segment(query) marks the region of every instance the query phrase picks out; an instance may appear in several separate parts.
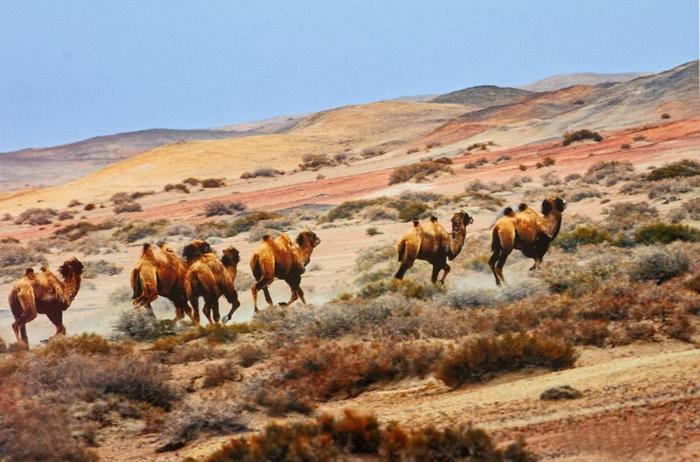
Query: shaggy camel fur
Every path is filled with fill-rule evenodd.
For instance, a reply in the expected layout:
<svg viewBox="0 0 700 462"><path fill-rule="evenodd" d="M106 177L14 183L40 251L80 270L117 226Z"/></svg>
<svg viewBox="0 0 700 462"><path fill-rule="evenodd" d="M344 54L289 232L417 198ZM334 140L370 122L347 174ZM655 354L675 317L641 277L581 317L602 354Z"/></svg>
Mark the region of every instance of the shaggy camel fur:
<svg viewBox="0 0 700 462"><path fill-rule="evenodd" d="M531 270L538 268L551 243L557 236L561 227L562 215L567 205L566 201L558 197L545 199L541 206L542 216L525 204L520 204L517 213L511 207L505 208L504 215L497 221L492 230L492 253L489 260L489 265L495 277L497 286L501 286L505 281L502 270L509 255L515 249L521 250L524 255L535 260Z"/></svg>
<svg viewBox="0 0 700 462"><path fill-rule="evenodd" d="M12 327L18 342L28 348L28 338L26 330L26 324L35 319L38 313L45 314L56 327L56 335L65 335L66 331L62 321L63 312L70 306L79 291L83 266L79 260L72 258L58 268L63 280L59 280L53 273L43 266L38 274L34 272L32 268L27 269L24 276L12 287L8 298L10 307L15 320Z"/></svg>
<svg viewBox="0 0 700 462"><path fill-rule="evenodd" d="M171 248L164 244L154 246L144 243L142 253L131 274L131 284L133 291L132 301L135 308L142 306L146 307L149 313L153 315L151 304L159 295L169 299L175 305L176 313L174 321L182 319L186 313L192 319L192 312L188 304L184 286L184 281L187 268L185 262L179 258Z"/></svg>
<svg viewBox="0 0 700 462"><path fill-rule="evenodd" d="M262 289L269 306L273 304L268 288L275 278L285 280L292 290L290 301L279 305L288 305L292 303L299 297L305 305L304 293L300 286L301 276L305 271L305 267L309 263L312 252L321 242L315 233L307 230L302 232L297 236L296 241L292 241L285 233L273 240L269 235L264 236L262 243L251 258L250 265L256 282L251 289L255 311L258 312L257 299L257 292Z"/></svg>
<svg viewBox="0 0 700 462"><path fill-rule="evenodd" d="M220 317L218 300L223 295L232 304L229 312L224 318L224 322L230 320L234 312L240 305L234 283L240 258L238 250L234 247L230 247L224 250L222 258L218 258L206 242L202 241L205 246L198 246L197 242L187 245L183 250L183 255L189 266L185 279L185 292L193 311L194 322L199 325L199 297L204 298L204 303L203 311L210 324L219 322Z"/></svg>
<svg viewBox="0 0 700 462"><path fill-rule="evenodd" d="M466 227L474 221L468 213L461 211L454 214L451 220L452 226L452 232L448 234L443 226L438 223L436 217L431 217L430 222L422 226L417 219L413 221L413 228L402 237L397 246L398 254L398 260L401 264L394 277L401 280L408 269L412 267L416 259L426 261L434 266L431 277L432 283L436 285L440 271L444 271L440 282L444 284L445 279L451 268L447 263L447 259L452 260L458 256L462 249L466 234Z"/></svg>

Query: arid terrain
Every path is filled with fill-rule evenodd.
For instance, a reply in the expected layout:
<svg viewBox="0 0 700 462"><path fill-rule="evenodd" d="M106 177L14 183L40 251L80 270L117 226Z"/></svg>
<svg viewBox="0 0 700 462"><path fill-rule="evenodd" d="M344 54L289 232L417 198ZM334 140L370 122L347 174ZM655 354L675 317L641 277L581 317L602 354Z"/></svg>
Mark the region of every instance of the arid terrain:
<svg viewBox="0 0 700 462"><path fill-rule="evenodd" d="M0 457L9 461L36 460L174 461L179 460L544 460L549 461L700 460L700 102L697 60L657 74L560 75L518 88L479 86L429 98L390 100L208 130L152 130L95 138L63 146L0 154L0 294L5 298L27 267L57 269L65 261L76 256L85 267L79 292L63 316L68 335L42 342L54 334L54 325L42 314L27 325L30 351L15 343L9 306L0 303L0 410ZM163 297L153 304L158 321L132 308L131 270L147 244L167 243L178 255L194 239L206 239L219 256L232 245L240 252L236 284L241 305L227 325L195 327L189 319L173 324L174 307ZM253 313L250 259L265 235L297 234L308 228L320 238L300 282L308 304L268 307L261 293L259 313ZM560 229L539 269L516 249L504 266L505 286L498 289L488 265L494 222L525 202L538 213L545 198L565 199ZM430 284L430 265L419 260L400 282L391 279L398 266L395 244L417 217L426 227L431 215L452 232L451 217L461 210L473 217L444 287ZM291 288L279 280L270 289L274 302L287 301ZM542 399L540 394L554 387L554 399ZM222 297L219 302L223 316L231 305Z"/></svg>

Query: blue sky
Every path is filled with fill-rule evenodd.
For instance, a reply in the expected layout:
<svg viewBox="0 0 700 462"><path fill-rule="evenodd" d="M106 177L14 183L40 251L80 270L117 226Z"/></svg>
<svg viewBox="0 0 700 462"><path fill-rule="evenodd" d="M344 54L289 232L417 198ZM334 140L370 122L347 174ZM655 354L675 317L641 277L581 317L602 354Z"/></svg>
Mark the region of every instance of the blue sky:
<svg viewBox="0 0 700 462"><path fill-rule="evenodd" d="M555 74L584 71L613 72L665 70L698 57L698 2L694 0L577 0L558 2L553 0L367 1L156 1L0 0L0 151L59 144L102 134L157 127L180 128L212 127L286 114L292 114L407 95L439 93L480 84L517 85Z"/></svg>

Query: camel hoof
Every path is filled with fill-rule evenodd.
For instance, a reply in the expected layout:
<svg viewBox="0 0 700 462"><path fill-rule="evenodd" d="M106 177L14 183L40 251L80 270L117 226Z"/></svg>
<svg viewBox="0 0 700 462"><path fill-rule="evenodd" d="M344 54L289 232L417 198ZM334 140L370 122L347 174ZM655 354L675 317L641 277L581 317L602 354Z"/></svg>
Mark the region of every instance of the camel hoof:
<svg viewBox="0 0 700 462"><path fill-rule="evenodd" d="M45 344L47 344L50 340L51 339L48 338L40 340L40 343Z"/></svg>
<svg viewBox="0 0 700 462"><path fill-rule="evenodd" d="M278 306L283 307L288 305L287 302L280 302Z"/></svg>
<svg viewBox="0 0 700 462"><path fill-rule="evenodd" d="M227 315L226 315L221 319L221 323L224 324L225 324L230 321L231 317Z"/></svg>

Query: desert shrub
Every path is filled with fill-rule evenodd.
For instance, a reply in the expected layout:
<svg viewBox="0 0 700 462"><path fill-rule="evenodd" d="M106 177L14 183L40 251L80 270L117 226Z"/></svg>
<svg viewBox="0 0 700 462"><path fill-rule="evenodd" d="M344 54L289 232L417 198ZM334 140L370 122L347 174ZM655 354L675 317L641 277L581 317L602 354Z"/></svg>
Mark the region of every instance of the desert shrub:
<svg viewBox="0 0 700 462"><path fill-rule="evenodd" d="M436 377L452 387L456 387L464 383L482 380L495 373L511 371L530 366L545 367L556 370L573 366L577 358L574 347L562 339L546 336L540 333L529 334L520 333L518 334L508 334L498 337L481 337L468 339L457 348L444 354L436 369Z"/></svg>
<svg viewBox="0 0 700 462"><path fill-rule="evenodd" d="M237 348L235 352L238 364L245 368L249 367L267 358L269 352L262 345L247 343Z"/></svg>
<svg viewBox="0 0 700 462"><path fill-rule="evenodd" d="M63 221L72 219L74 215L74 213L70 211L66 210L62 211L60 211L57 216L58 221Z"/></svg>
<svg viewBox="0 0 700 462"><path fill-rule="evenodd" d="M158 235L165 227L168 224L167 220L156 220L158 221L146 222L138 222L130 223L114 231L113 237L121 242L130 243L146 238L146 237Z"/></svg>
<svg viewBox="0 0 700 462"><path fill-rule="evenodd" d="M127 201L125 202L121 202L115 205L113 208L114 213L118 214L125 213L130 213L142 211L141 205L135 202L131 201Z"/></svg>
<svg viewBox="0 0 700 462"><path fill-rule="evenodd" d="M361 152L361 156L366 159L366 158L370 158L378 156L385 154L385 150L384 150L380 148L366 148Z"/></svg>
<svg viewBox="0 0 700 462"><path fill-rule="evenodd" d="M425 217L428 211L429 211L429 207L425 203L417 201L409 201L400 204L399 214L398 218L402 221L406 222L411 220L420 218Z"/></svg>
<svg viewBox="0 0 700 462"><path fill-rule="evenodd" d="M657 181L669 178L673 178L688 177L700 175L700 163L696 161L687 159L684 159L679 161L670 163L663 166L655 168L648 173L645 177L646 180L651 181Z"/></svg>
<svg viewBox="0 0 700 462"><path fill-rule="evenodd" d="M606 224L613 230L629 230L641 223L656 221L659 216L658 210L645 202L625 202L614 204L603 210Z"/></svg>
<svg viewBox="0 0 700 462"><path fill-rule="evenodd" d="M219 188L225 186L225 180L222 178L209 178L205 179L203 179L200 183L203 188Z"/></svg>
<svg viewBox="0 0 700 462"><path fill-rule="evenodd" d="M371 237L374 236L381 234L383 234L375 227L371 227L366 229L366 234Z"/></svg>
<svg viewBox="0 0 700 462"><path fill-rule="evenodd" d="M127 286L122 286L113 290L110 294L108 299L111 304L116 305L124 304L130 302L132 295L132 289Z"/></svg>
<svg viewBox="0 0 700 462"><path fill-rule="evenodd" d="M83 278L87 279L91 279L96 277L101 274L111 276L119 274L122 272L123 268L120 266L105 260L101 259L101 260L90 261L84 262L84 267Z"/></svg>
<svg viewBox="0 0 700 462"><path fill-rule="evenodd" d="M589 139L598 142L602 141L603 137L599 133L586 129L583 129L572 132L566 132L564 135L563 146L567 146L572 143Z"/></svg>
<svg viewBox="0 0 700 462"><path fill-rule="evenodd" d="M578 225L574 230L560 233L554 243L556 245L569 252L574 250L580 245L609 243L613 242L612 236L606 231L594 226Z"/></svg>
<svg viewBox="0 0 700 462"><path fill-rule="evenodd" d="M480 159L465 163L464 168L467 169L475 169L489 162L484 158L480 158Z"/></svg>
<svg viewBox="0 0 700 462"><path fill-rule="evenodd" d="M700 198L692 198L682 204L682 208L692 220L696 220L700 221Z"/></svg>
<svg viewBox="0 0 700 462"><path fill-rule="evenodd" d="M551 157L547 156L542 159L542 164L544 167L548 167L554 165L556 162L556 160Z"/></svg>
<svg viewBox="0 0 700 462"><path fill-rule="evenodd" d="M654 223L638 227L634 233L634 240L639 243L648 245L660 243L667 244L675 241L696 242L700 241L700 229L684 225L676 224Z"/></svg>
<svg viewBox="0 0 700 462"><path fill-rule="evenodd" d="M519 170L524 171L526 171L528 167L526 165L522 164L521 164L518 166Z"/></svg>
<svg viewBox="0 0 700 462"><path fill-rule="evenodd" d="M451 308L462 309L477 307L490 307L513 302L524 299L546 292L546 287L541 283L530 281L510 284L502 289L481 287L465 288L458 287L446 292L445 299Z"/></svg>
<svg viewBox="0 0 700 462"><path fill-rule="evenodd" d="M577 323L575 337L577 344L590 345L599 347L603 347L611 334L608 326L609 322L602 320L582 320Z"/></svg>
<svg viewBox="0 0 700 462"><path fill-rule="evenodd" d="M180 192L188 194L190 193L190 190L186 184L182 183L177 183L175 184L166 184L164 188L165 193L166 192L170 192L172 191L176 192Z"/></svg>
<svg viewBox="0 0 700 462"><path fill-rule="evenodd" d="M182 183L192 186L196 186L200 184L201 184L201 180L198 179L193 177L190 177L183 180Z"/></svg>
<svg viewBox="0 0 700 462"><path fill-rule="evenodd" d="M624 143L619 147L624 150L628 150L631 149L631 145L628 143Z"/></svg>
<svg viewBox="0 0 700 462"><path fill-rule="evenodd" d="M565 176L564 180L566 183L578 180L582 178L582 175L581 175L577 173L572 173L574 174L569 174Z"/></svg>
<svg viewBox="0 0 700 462"><path fill-rule="evenodd" d="M366 282L358 291L357 296L365 300L376 298L384 294L391 293L400 294L407 298L425 300L433 298L435 295L443 291L442 286L437 286L431 283L421 282L411 279L400 280L391 279L389 280L383 276L380 280Z"/></svg>
<svg viewBox="0 0 700 462"><path fill-rule="evenodd" d="M501 155L500 155L495 159L493 163L495 164L499 164L507 161L512 159L511 155L503 154Z"/></svg>
<svg viewBox="0 0 700 462"><path fill-rule="evenodd" d="M671 115L667 113L662 113L661 118L662 119L670 119L671 117Z"/></svg>
<svg viewBox="0 0 700 462"><path fill-rule="evenodd" d="M315 171L321 168L326 167L332 167L337 165L337 161L335 159L331 159L327 154L307 154L302 157L302 163L299 164L299 169L303 171Z"/></svg>
<svg viewBox="0 0 700 462"><path fill-rule="evenodd" d="M72 199L67 205L68 208L71 208L83 205L79 200L75 199Z"/></svg>
<svg viewBox="0 0 700 462"><path fill-rule="evenodd" d="M606 282L612 275L619 271L618 263L614 259L624 259L621 250L610 247L606 247L604 252L597 248L593 257L588 258L582 255L580 251L575 254L561 254L556 257L549 258L548 263L539 269L535 276L549 286L550 291L556 293L568 293L574 296L579 296L596 289Z"/></svg>
<svg viewBox="0 0 700 462"><path fill-rule="evenodd" d="M129 352L131 349L129 345L121 342L119 343L112 342L99 335L90 333L84 333L78 335L57 337L53 338L42 348L38 350L38 354L57 357L64 357L71 353L77 353L85 355L98 355L121 354Z"/></svg>
<svg viewBox="0 0 700 462"><path fill-rule="evenodd" d="M84 208L85 211L90 211L95 209L96 207L94 203L89 203L85 205Z"/></svg>
<svg viewBox="0 0 700 462"><path fill-rule="evenodd" d="M174 414L168 426L168 430L164 437L165 442L155 450L160 453L180 449L203 434L214 435L227 435L249 430L241 414L241 410L235 405L225 405L209 403L196 406L190 405L185 406Z"/></svg>
<svg viewBox="0 0 700 462"><path fill-rule="evenodd" d="M428 150L433 148L442 146L442 143L440 142L435 141L427 143L425 149Z"/></svg>
<svg viewBox="0 0 700 462"><path fill-rule="evenodd" d="M414 148L416 147L407 149L406 154L411 154L416 153L420 151L419 148Z"/></svg>
<svg viewBox="0 0 700 462"><path fill-rule="evenodd" d="M9 277L16 278L23 274L26 268L36 266L47 265L47 260L43 253L33 248L25 247L17 243L0 243L0 277Z"/></svg>
<svg viewBox="0 0 700 462"><path fill-rule="evenodd" d="M0 454L5 462L93 462L99 460L98 456L86 448L71 432L73 424L66 412L51 406L46 406L30 401L20 403L7 399L0 400L3 411L0 415Z"/></svg>
<svg viewBox="0 0 700 462"><path fill-rule="evenodd" d="M391 174L389 184L403 183L412 180L419 182L427 180L429 176L442 172L453 173L452 169L448 166L453 162L448 159L445 161L435 160L423 161L413 164L396 168Z"/></svg>
<svg viewBox="0 0 700 462"><path fill-rule="evenodd" d="M628 271L631 279L638 281L655 281L660 284L668 280L686 273L689 269L690 265L690 260L687 254L679 247L668 246L662 248L650 247L641 249L633 258Z"/></svg>
<svg viewBox="0 0 700 462"><path fill-rule="evenodd" d="M280 217L280 215L273 213L262 211L251 211L234 220L226 226L226 237L236 236L236 235L250 230L260 221L276 219Z"/></svg>
<svg viewBox="0 0 700 462"><path fill-rule="evenodd" d="M646 136L641 134L633 136L633 141L635 142L646 141Z"/></svg>
<svg viewBox="0 0 700 462"><path fill-rule="evenodd" d="M71 241L75 241L86 236L90 233L104 229L99 226L89 222L83 221L71 224L58 229L52 234L63 237Z"/></svg>
<svg viewBox="0 0 700 462"><path fill-rule="evenodd" d="M390 220L394 220L398 218L398 213L394 209L379 205L368 207L364 212L363 217L369 221Z"/></svg>
<svg viewBox="0 0 700 462"><path fill-rule="evenodd" d="M550 172L546 174L541 177L543 186L546 187L557 185L561 184L561 180L559 178L556 174Z"/></svg>
<svg viewBox="0 0 700 462"><path fill-rule="evenodd" d="M260 177L274 177L280 175L284 175L283 171L269 167L260 167L251 172L245 172L239 177L242 179L250 179Z"/></svg>
<svg viewBox="0 0 700 462"><path fill-rule="evenodd" d="M205 207L205 216L207 217L225 215L231 215L246 210L246 206L242 203L238 201L226 203L219 201L213 201L208 203Z"/></svg>
<svg viewBox="0 0 700 462"><path fill-rule="evenodd" d="M474 143L470 145L467 147L467 151L478 150L480 150L487 151L489 146L495 146L495 143L491 141L487 141L489 142L478 143Z"/></svg>
<svg viewBox="0 0 700 462"><path fill-rule="evenodd" d="M112 327L115 337L141 341L147 341L177 334L179 331L173 323L169 321L159 321L149 314L145 308L124 310L120 313Z"/></svg>
<svg viewBox="0 0 700 462"><path fill-rule="evenodd" d="M611 186L621 181L631 179L634 173L634 167L630 161L615 161L598 161L590 166L582 178L583 181L587 183L599 183L604 180L607 186Z"/></svg>
<svg viewBox="0 0 700 462"><path fill-rule="evenodd" d="M212 364L207 364L205 367L203 384L201 385L205 388L210 388L219 386L226 382L240 380L241 378L240 370L234 361L229 360Z"/></svg>
<svg viewBox="0 0 700 462"><path fill-rule="evenodd" d="M433 345L412 343L400 343L391 341L342 343L334 341L321 341L310 338L278 351L278 361L272 368L272 373L260 383L251 384L251 390L257 403L270 409L275 413L281 413L306 407L308 412L316 401L325 401L335 397L345 397L357 395L375 383L392 381L412 376L426 376L441 352L441 348ZM286 407L295 403L306 403L305 406L293 406L292 410Z"/></svg>
<svg viewBox="0 0 700 462"><path fill-rule="evenodd" d="M19 225L22 224L26 224L34 226L45 225L52 223L53 219L59 214L56 210L51 208L31 208L24 211L16 218L14 223Z"/></svg>
<svg viewBox="0 0 700 462"><path fill-rule="evenodd" d="M580 187L578 188L570 189L564 192L564 196L568 201L573 202L578 202L586 199L602 197L602 193L597 190L590 187Z"/></svg>
<svg viewBox="0 0 700 462"><path fill-rule="evenodd" d="M502 462L533 462L537 459L526 450L524 440L519 440L500 451L487 433L470 425L465 425L438 430L433 427L427 427L407 429L396 423L390 424L382 430L376 418L359 414L346 409L341 417L326 415L317 416L314 421L289 423L270 423L262 433L231 440L208 458L207 462L222 462L272 460L283 462L299 461L318 462L333 460L356 460L417 461L448 461L457 460L475 462L479 461Z"/></svg>

